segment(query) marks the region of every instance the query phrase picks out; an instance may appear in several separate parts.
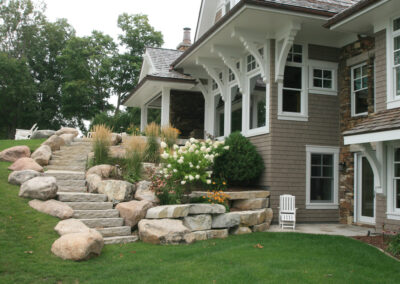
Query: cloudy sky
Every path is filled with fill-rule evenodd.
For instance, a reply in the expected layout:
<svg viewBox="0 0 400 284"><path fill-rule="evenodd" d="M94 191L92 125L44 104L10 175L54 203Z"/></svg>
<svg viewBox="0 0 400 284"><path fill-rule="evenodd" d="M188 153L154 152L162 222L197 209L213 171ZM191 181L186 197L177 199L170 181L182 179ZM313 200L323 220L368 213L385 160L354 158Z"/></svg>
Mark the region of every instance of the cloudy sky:
<svg viewBox="0 0 400 284"><path fill-rule="evenodd" d="M200 5L201 0L43 0L47 6L46 16L51 20L59 18L66 18L71 25L75 28L79 36L89 35L92 30L99 30L110 35L116 39L120 31L117 26L117 19L119 15L125 12L131 14L143 13L149 15L150 24L157 30L163 33L165 42L164 47L174 49L182 41L183 35L183 28L188 27L192 28L192 40L195 32Z"/></svg>

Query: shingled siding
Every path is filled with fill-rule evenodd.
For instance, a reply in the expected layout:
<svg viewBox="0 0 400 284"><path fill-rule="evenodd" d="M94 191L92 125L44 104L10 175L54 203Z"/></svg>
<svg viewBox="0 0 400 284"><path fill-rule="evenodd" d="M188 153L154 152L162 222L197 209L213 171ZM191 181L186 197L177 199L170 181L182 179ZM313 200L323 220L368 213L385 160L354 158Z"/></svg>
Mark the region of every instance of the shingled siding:
<svg viewBox="0 0 400 284"><path fill-rule="evenodd" d="M275 220L277 222L279 201L279 196L283 194L292 194L296 196L296 206L298 209L298 216L297 220L300 222L339 222L339 210L309 210L305 209L306 199L306 145L331 146L339 147L339 101L337 96L309 94L309 118L308 122L304 122L281 120L277 120L278 104L278 85L274 82L275 74L275 70L274 61L271 64L271 85L270 114L270 134L251 138L251 140L255 145L264 158L266 169L261 181L261 186L268 186L271 193L271 207L274 211ZM272 42L272 58L274 58L274 42Z"/></svg>
<svg viewBox="0 0 400 284"><path fill-rule="evenodd" d="M383 230L388 231L395 231L400 232L400 220L396 220L388 219L386 218L387 200L386 196L382 194L377 194L376 197L376 229L379 233Z"/></svg>

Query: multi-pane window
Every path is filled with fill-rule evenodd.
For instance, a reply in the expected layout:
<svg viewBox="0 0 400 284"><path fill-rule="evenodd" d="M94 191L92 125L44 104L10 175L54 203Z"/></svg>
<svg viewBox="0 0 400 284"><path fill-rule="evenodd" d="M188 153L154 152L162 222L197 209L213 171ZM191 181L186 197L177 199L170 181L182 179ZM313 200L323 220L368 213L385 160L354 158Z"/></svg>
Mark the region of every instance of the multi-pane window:
<svg viewBox="0 0 400 284"><path fill-rule="evenodd" d="M394 80L394 84L395 96L400 96L400 18L394 20L393 27L393 41L394 39L393 48L393 53L394 61L393 68Z"/></svg>
<svg viewBox="0 0 400 284"><path fill-rule="evenodd" d="M249 72L257 68L257 65L256 60L254 56L250 54L250 55L247 56L247 72Z"/></svg>
<svg viewBox="0 0 400 284"><path fill-rule="evenodd" d="M282 99L282 111L284 112L301 113L301 105L302 83L302 67L290 66L286 66L285 68L283 88Z"/></svg>
<svg viewBox="0 0 400 284"><path fill-rule="evenodd" d="M235 76L231 69L229 69L229 73L228 77L229 81L230 82L235 80Z"/></svg>
<svg viewBox="0 0 400 284"><path fill-rule="evenodd" d="M333 89L333 70L329 70L314 68L313 71L312 76L313 74L313 81L312 79L313 85L313 87L327 89Z"/></svg>
<svg viewBox="0 0 400 284"><path fill-rule="evenodd" d="M303 49L302 45L300 45L294 44L290 50L288 56L287 61L290 62L298 63L302 63Z"/></svg>
<svg viewBox="0 0 400 284"><path fill-rule="evenodd" d="M216 81L214 80L212 80L212 90L216 90L218 87L218 85Z"/></svg>
<svg viewBox="0 0 400 284"><path fill-rule="evenodd" d="M311 156L310 196L310 203L333 203L333 196L334 192L333 188L334 184L334 154L316 154L312 153Z"/></svg>
<svg viewBox="0 0 400 284"><path fill-rule="evenodd" d="M352 68L352 111L353 115L362 115L368 113L368 69L367 64L363 64Z"/></svg>
<svg viewBox="0 0 400 284"><path fill-rule="evenodd" d="M250 79L250 102L249 109L250 107L249 115L250 129L254 129L266 126L266 86L260 74Z"/></svg>
<svg viewBox="0 0 400 284"><path fill-rule="evenodd" d="M394 196L395 205L395 209L400 209L400 148L396 148L398 149L395 149L394 160L394 190L395 198Z"/></svg>

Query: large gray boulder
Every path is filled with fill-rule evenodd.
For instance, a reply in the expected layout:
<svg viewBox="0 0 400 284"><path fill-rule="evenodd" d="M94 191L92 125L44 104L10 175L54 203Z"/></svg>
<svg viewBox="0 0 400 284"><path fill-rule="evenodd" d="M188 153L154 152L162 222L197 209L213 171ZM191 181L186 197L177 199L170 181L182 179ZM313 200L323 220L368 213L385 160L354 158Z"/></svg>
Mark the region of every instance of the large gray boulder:
<svg viewBox="0 0 400 284"><path fill-rule="evenodd" d="M28 204L34 209L38 211L58 218L63 220L71 218L73 216L74 212L72 208L66 204L62 202L55 200L39 201L41 200L31 200Z"/></svg>
<svg viewBox="0 0 400 284"><path fill-rule="evenodd" d="M23 183L21 187L20 186L19 196L22 197L43 200L53 199L56 197L58 188L56 183L56 179L53 177L36 177Z"/></svg>
<svg viewBox="0 0 400 284"><path fill-rule="evenodd" d="M237 200L234 201L232 207L236 209L245 211L246 210L254 210L266 208L268 207L268 199L266 198L254 198L256 199Z"/></svg>
<svg viewBox="0 0 400 284"><path fill-rule="evenodd" d="M245 227L239 226L240 227L236 227L232 228L231 233L231 234L235 235L239 235L248 234L252 233L252 231L249 227Z"/></svg>
<svg viewBox="0 0 400 284"><path fill-rule="evenodd" d="M246 211L234 212L240 216L240 225L244 227L247 227L257 225L265 222L266 216L266 210L264 209L260 210L250 211Z"/></svg>
<svg viewBox="0 0 400 284"><path fill-rule="evenodd" d="M136 184L137 186L137 188L135 194L135 199L140 200L146 200L151 202L157 204L160 202L158 198L153 190L151 190L151 182L147 181L141 181Z"/></svg>
<svg viewBox="0 0 400 284"><path fill-rule="evenodd" d="M43 145L34 151L34 152L31 157L34 161L38 163L39 165L44 166L48 165L50 160L52 156L52 152L50 146L46 145Z"/></svg>
<svg viewBox="0 0 400 284"><path fill-rule="evenodd" d="M53 135L45 141L42 145L47 145L51 148L52 152L60 150L61 146L63 146L65 145L65 141L57 135Z"/></svg>
<svg viewBox="0 0 400 284"><path fill-rule="evenodd" d="M94 256L100 255L104 245L104 241L102 236L97 230L90 229L89 232L77 233L73 233L67 234L62 236L53 243L51 250L55 255L65 260L72 260L77 261L86 260Z"/></svg>
<svg viewBox="0 0 400 284"><path fill-rule="evenodd" d="M186 217L189 213L189 211L190 205L163 205L165 206L160 206L154 207L148 210L146 215L146 219L154 219L173 218L179 218Z"/></svg>
<svg viewBox="0 0 400 284"><path fill-rule="evenodd" d="M53 135L55 135L56 131L52 130L38 130L32 133L31 139L37 139L48 138L52 136Z"/></svg>
<svg viewBox="0 0 400 284"><path fill-rule="evenodd" d="M26 158L30 157L31 153L30 148L27 146L15 146L4 150L0 152L0 161L14 162L21 158Z"/></svg>
<svg viewBox="0 0 400 284"><path fill-rule="evenodd" d="M42 166L41 166L31 158L20 158L11 165L8 169L14 171L33 170L39 172L43 172L43 170Z"/></svg>
<svg viewBox="0 0 400 284"><path fill-rule="evenodd" d="M138 226L140 239L144 242L148 243L157 244L172 244L187 243L191 243L195 241L194 235L192 235L189 229L183 225L181 220L166 219L158 220L152 220L144 219L139 222Z"/></svg>
<svg viewBox="0 0 400 284"><path fill-rule="evenodd" d="M54 229L60 236L73 233L86 233L90 231L90 228L87 226L81 221L77 219L74 219L70 218L72 219L63 220L59 222L58 223Z"/></svg>
<svg viewBox="0 0 400 284"><path fill-rule="evenodd" d="M59 137L63 139L66 145L70 145L74 140L75 136L74 134L63 134L59 136Z"/></svg>
<svg viewBox="0 0 400 284"><path fill-rule="evenodd" d="M95 174L90 174L86 176L86 180L88 188L88 192L91 193L98 193L98 190L101 185L102 181L102 179L99 175Z"/></svg>
<svg viewBox="0 0 400 284"><path fill-rule="evenodd" d="M120 180L103 180L100 185L98 189L98 193L104 194L107 195L109 201L116 202L116 203L121 202L128 201L132 200L135 192L135 185L132 184L128 182Z"/></svg>
<svg viewBox="0 0 400 284"><path fill-rule="evenodd" d="M212 228L228 228L232 227L237 226L240 224L241 218L240 220L240 215L235 212L230 212L232 213L227 213L219 215L214 216L212 222Z"/></svg>
<svg viewBox="0 0 400 284"><path fill-rule="evenodd" d="M8 181L11 184L16 185L20 185L29 180L35 177L41 176L43 174L42 173L32 170L24 170L20 171L15 171L9 174Z"/></svg>
<svg viewBox="0 0 400 284"><path fill-rule="evenodd" d="M196 214L221 214L226 212L226 207L220 204L203 204L199 203L197 204L191 204L189 211L189 214L193 215Z"/></svg>
<svg viewBox="0 0 400 284"><path fill-rule="evenodd" d="M108 165L98 165L91 168L86 172L86 176L90 175L95 174L101 177L102 178L109 178L114 174L116 173L116 169L114 166Z"/></svg>
<svg viewBox="0 0 400 284"><path fill-rule="evenodd" d="M76 137L79 135L79 131L78 130L74 128L63 127L55 133L56 135L60 136L64 134L73 134L75 138Z"/></svg>
<svg viewBox="0 0 400 284"><path fill-rule="evenodd" d="M147 212L152 206L153 208L153 203L145 200L139 201L134 200L134 201L119 203L116 207L120 214L120 217L124 218L125 222L125 225L128 226L133 227L137 225L139 221L145 218Z"/></svg>
<svg viewBox="0 0 400 284"><path fill-rule="evenodd" d="M211 228L212 220L211 215L207 215L203 214L205 215L200 215L188 216L184 217L183 221L183 225L186 226L189 230L194 231L199 231L210 230Z"/></svg>

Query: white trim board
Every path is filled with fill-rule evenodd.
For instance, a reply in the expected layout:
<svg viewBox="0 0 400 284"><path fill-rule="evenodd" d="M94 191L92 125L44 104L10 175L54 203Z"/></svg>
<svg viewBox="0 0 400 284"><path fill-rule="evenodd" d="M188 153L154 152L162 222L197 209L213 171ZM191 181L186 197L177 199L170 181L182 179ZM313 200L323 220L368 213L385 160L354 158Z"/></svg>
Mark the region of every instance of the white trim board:
<svg viewBox="0 0 400 284"><path fill-rule="evenodd" d="M359 144L375 142L391 141L396 140L400 140L400 129L395 130L383 131L378 132L362 134L348 136L344 136L344 145Z"/></svg>

